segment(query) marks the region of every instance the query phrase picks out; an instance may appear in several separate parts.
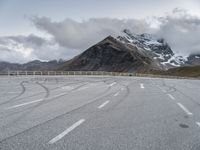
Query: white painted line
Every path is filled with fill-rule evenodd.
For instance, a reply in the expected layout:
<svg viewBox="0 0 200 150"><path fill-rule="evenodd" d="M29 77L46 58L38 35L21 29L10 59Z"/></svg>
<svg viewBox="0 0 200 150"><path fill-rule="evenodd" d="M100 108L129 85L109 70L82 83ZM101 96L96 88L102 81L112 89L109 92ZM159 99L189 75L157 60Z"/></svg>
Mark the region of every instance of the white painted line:
<svg viewBox="0 0 200 150"><path fill-rule="evenodd" d="M71 86L70 86L65 86L61 88L64 90L71 90L75 88Z"/></svg>
<svg viewBox="0 0 200 150"><path fill-rule="evenodd" d="M196 123L200 128L200 122L196 122Z"/></svg>
<svg viewBox="0 0 200 150"><path fill-rule="evenodd" d="M55 98L66 95L68 93L62 93L57 95L56 95L51 98Z"/></svg>
<svg viewBox="0 0 200 150"><path fill-rule="evenodd" d="M119 95L119 92L118 92L114 94L115 97Z"/></svg>
<svg viewBox="0 0 200 150"><path fill-rule="evenodd" d="M183 111L185 111L187 115L193 115L185 106L180 103L176 103L180 106L179 107L183 109Z"/></svg>
<svg viewBox="0 0 200 150"><path fill-rule="evenodd" d="M20 92L8 92L8 94L18 93Z"/></svg>
<svg viewBox="0 0 200 150"><path fill-rule="evenodd" d="M78 91L84 90L90 88L88 87L82 87L77 90Z"/></svg>
<svg viewBox="0 0 200 150"><path fill-rule="evenodd" d="M33 101L20 104L9 107L6 109L11 109L20 107L24 106L35 103L45 100L43 99L37 99L39 100L35 100Z"/></svg>
<svg viewBox="0 0 200 150"><path fill-rule="evenodd" d="M141 82L140 87L142 89L144 89L144 86Z"/></svg>
<svg viewBox="0 0 200 150"><path fill-rule="evenodd" d="M98 107L100 110L102 108L110 102L108 101L105 102Z"/></svg>
<svg viewBox="0 0 200 150"><path fill-rule="evenodd" d="M175 98L170 94L166 94L173 100L175 100Z"/></svg>
<svg viewBox="0 0 200 150"><path fill-rule="evenodd" d="M86 119L82 119L80 120L72 125L72 126L67 129L57 136L49 141L48 144L53 144L61 139L70 132L82 124L85 120Z"/></svg>
<svg viewBox="0 0 200 150"><path fill-rule="evenodd" d="M110 87L116 84L116 82L114 82L109 85Z"/></svg>

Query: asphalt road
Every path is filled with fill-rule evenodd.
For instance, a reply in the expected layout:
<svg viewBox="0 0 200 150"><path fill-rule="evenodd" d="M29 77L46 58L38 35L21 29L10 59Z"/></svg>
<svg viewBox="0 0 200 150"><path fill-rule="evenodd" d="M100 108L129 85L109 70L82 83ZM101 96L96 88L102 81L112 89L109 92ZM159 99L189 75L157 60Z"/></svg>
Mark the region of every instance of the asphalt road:
<svg viewBox="0 0 200 150"><path fill-rule="evenodd" d="M187 80L123 77L62 77L57 76L47 77L0 77L0 149L3 150L200 150L200 80Z"/></svg>

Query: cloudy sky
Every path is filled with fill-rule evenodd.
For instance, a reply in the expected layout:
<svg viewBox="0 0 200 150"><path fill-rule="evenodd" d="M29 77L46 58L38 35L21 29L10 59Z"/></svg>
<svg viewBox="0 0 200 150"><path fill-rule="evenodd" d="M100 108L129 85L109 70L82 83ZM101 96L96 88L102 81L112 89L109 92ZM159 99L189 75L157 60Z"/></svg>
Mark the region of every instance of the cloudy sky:
<svg viewBox="0 0 200 150"><path fill-rule="evenodd" d="M172 0L170 1L162 0L93 0L0 0L0 61L18 62L22 63L36 59L45 60L60 59L58 58L69 59L78 54L92 45L109 35L118 36L123 29L127 28L136 34L145 33L150 33L165 38L173 50L177 53L188 55L192 53L200 53L200 0Z"/></svg>

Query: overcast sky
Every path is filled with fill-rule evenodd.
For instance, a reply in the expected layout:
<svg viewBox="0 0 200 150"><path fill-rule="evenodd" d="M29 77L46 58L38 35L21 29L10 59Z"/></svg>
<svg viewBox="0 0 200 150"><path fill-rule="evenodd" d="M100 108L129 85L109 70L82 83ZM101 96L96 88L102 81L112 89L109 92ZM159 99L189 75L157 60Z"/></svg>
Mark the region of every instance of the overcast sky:
<svg viewBox="0 0 200 150"><path fill-rule="evenodd" d="M173 0L169 1L163 0L0 0L0 54L0 60L15 62L25 62L36 59L44 60L57 59L61 58L68 59L79 53L108 35L118 35L123 28L128 28L137 34L147 32L158 35L165 38L175 52L184 54L185 55L192 53L200 53L200 0Z"/></svg>

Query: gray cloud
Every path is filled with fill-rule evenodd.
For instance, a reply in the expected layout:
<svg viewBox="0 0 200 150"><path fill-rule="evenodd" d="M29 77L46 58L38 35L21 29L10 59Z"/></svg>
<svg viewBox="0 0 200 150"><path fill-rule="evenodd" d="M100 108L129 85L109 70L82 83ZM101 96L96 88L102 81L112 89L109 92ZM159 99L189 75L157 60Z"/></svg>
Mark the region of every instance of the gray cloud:
<svg viewBox="0 0 200 150"><path fill-rule="evenodd" d="M84 50L109 35L114 35L112 36L120 35L122 30L126 28L130 30L134 33L152 33L160 37L165 38L172 48L175 53L179 53L184 55L188 55L192 53L200 53L200 41L199 43L200 35L200 18L190 15L186 10L177 8L170 13L165 16L161 17L154 17L153 23L158 25L158 29L152 28L152 24L151 24L146 20L126 19L128 20L113 19L107 18L91 19L80 22L70 19L65 19L64 21L56 22L52 21L50 18L42 17L37 17L31 18L35 26L42 31L44 31L51 35L61 46L73 49L77 49Z"/></svg>
<svg viewBox="0 0 200 150"><path fill-rule="evenodd" d="M20 43L26 43L28 45L37 46L35 47L42 46L47 43L47 40L45 39L32 34L28 36L7 36L6 38L17 42Z"/></svg>
<svg viewBox="0 0 200 150"><path fill-rule="evenodd" d="M65 19L64 21L58 22L54 22L49 18L44 17L38 18L40 17L36 17L32 18L33 22L37 28L43 31L45 31L54 37L55 41L57 41L60 45L68 48L85 50L85 49L106 37L106 36L113 35L119 35L123 29L130 28L133 32L138 33L142 33L148 31L149 31L149 24L144 20L134 20L136 19L126 20L112 19L108 18L90 19L85 21L79 22L76 21L71 19Z"/></svg>
<svg viewBox="0 0 200 150"><path fill-rule="evenodd" d="M67 49L58 45L55 41L51 39L47 39L34 35L31 35L27 36L12 36L0 37L0 50L1 54L0 57L0 61L6 61L23 63L29 61L37 59L42 60L44 60L61 59L59 58L68 59L70 58L79 52L76 51L72 51L66 50Z"/></svg>
<svg viewBox="0 0 200 150"><path fill-rule="evenodd" d="M160 23L160 27L156 34L166 39L166 40L175 52L185 55L187 55L193 53L200 53L200 18L188 14L186 10L178 9L174 9L173 13L168 15L164 17L157 18Z"/></svg>

